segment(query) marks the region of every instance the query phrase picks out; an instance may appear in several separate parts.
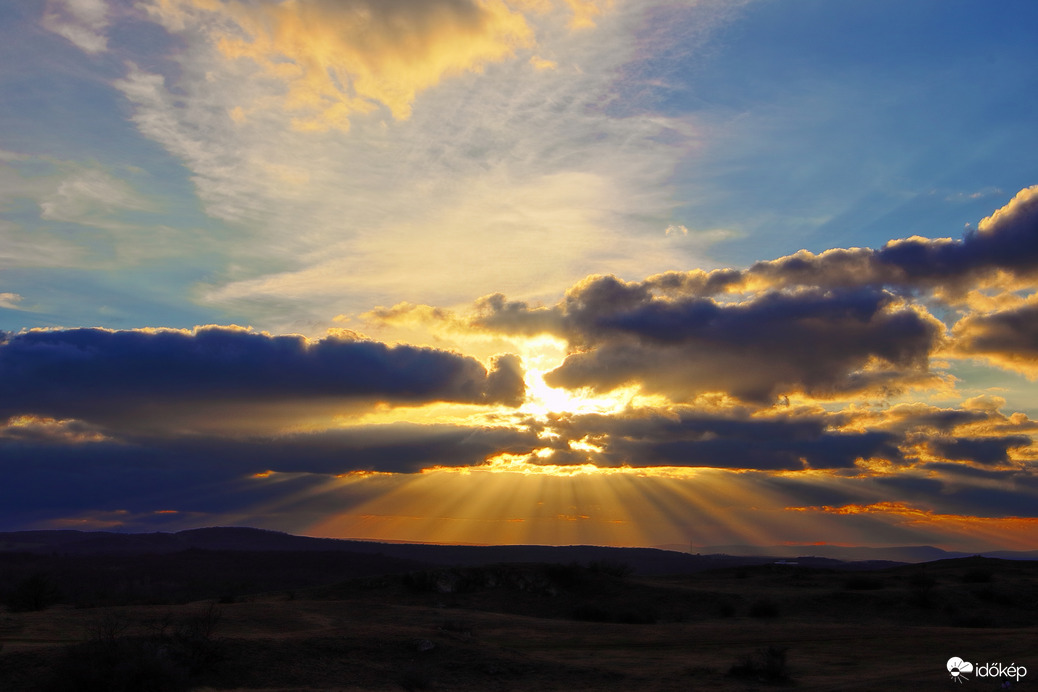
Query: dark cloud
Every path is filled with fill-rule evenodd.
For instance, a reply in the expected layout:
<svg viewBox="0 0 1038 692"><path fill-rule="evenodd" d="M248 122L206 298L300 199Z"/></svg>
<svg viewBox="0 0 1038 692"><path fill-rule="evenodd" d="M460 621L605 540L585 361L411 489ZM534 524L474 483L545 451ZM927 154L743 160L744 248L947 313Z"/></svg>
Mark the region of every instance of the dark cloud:
<svg viewBox="0 0 1038 692"><path fill-rule="evenodd" d="M1019 473L1000 468L986 468L955 462L936 462L923 465L922 468L945 474L950 478L961 477L974 481L1004 481L1017 478Z"/></svg>
<svg viewBox="0 0 1038 692"><path fill-rule="evenodd" d="M776 260L758 262L743 272L728 269L711 272L673 272L651 278L644 283L653 290L674 294L708 296L728 292L802 286L831 288L882 287L893 290L935 289L946 295L960 295L979 282L995 279L998 272L1017 280L1034 279L1038 274L1038 185L1023 190L1008 204L957 240L914 237L891 241L879 250L865 248L833 249L817 255L805 250Z"/></svg>
<svg viewBox="0 0 1038 692"><path fill-rule="evenodd" d="M1003 367L1022 372L1030 376L1038 376L1038 302L1032 301L1016 307L987 314L966 316L953 327L955 355L970 357L983 357Z"/></svg>
<svg viewBox="0 0 1038 692"><path fill-rule="evenodd" d="M675 466L770 470L796 470L850 468L860 459L881 458L898 463L902 459L897 436L884 432L838 432L830 428L831 421L822 416L781 416L770 418L701 413L690 408L675 412L622 416L581 416L559 421L555 429L568 439L588 439L604 450L593 457L599 465L644 467L649 466ZM560 463L556 456L551 456L552 463Z"/></svg>
<svg viewBox="0 0 1038 692"><path fill-rule="evenodd" d="M1016 436L967 438L949 438L932 440L929 444L934 454L949 460L969 461L984 465L1005 464L1009 462L1008 449L1027 446L1033 442L1030 437L1018 435Z"/></svg>
<svg viewBox="0 0 1038 692"><path fill-rule="evenodd" d="M739 270L669 272L631 283L611 276L591 276L573 286L558 304L540 307L495 294L478 300L468 321L427 307L411 306L377 316L389 322L419 310L426 319L439 319L453 327L513 335L551 334L567 341L571 352L565 363L545 377L552 386L606 390L629 384L685 402L705 393L722 392L746 401L766 403L784 394L802 393L821 398L868 392L885 395L936 382L927 371L929 358L943 343L945 327L923 307L923 298L961 302L972 288L1032 289L1038 274L1038 185L1021 191L1008 204L957 240L914 237L891 241L881 248L833 249L817 255L806 250ZM999 315L968 318L960 323L958 353L985 355L1034 374L1038 357L1037 312L1032 302L1029 307Z"/></svg>
<svg viewBox="0 0 1038 692"><path fill-rule="evenodd" d="M993 412L980 410L942 409L920 404L898 405L885 414L879 423L885 430L895 430L902 434L912 431L919 431L925 434L940 433L949 433L960 426L973 424L991 420L993 415L998 416L997 411Z"/></svg>
<svg viewBox="0 0 1038 692"><path fill-rule="evenodd" d="M948 485L940 492L924 498L924 502L940 513L985 517L1038 517L1038 494L1022 485L1002 483L998 486L975 484L964 484Z"/></svg>
<svg viewBox="0 0 1038 692"><path fill-rule="evenodd" d="M947 489L946 480L930 477L924 477L917 475L901 474L880 476L871 481L876 485L885 489L887 494L894 492L899 501L925 501L929 506L933 506L933 499L942 495Z"/></svg>
<svg viewBox="0 0 1038 692"><path fill-rule="evenodd" d="M847 505L861 500L862 492L859 487L849 485L850 482L842 478L834 479L828 478L821 481L815 477L797 474L752 473L739 474L756 486L766 490L769 494L779 496L786 507L831 506Z"/></svg>
<svg viewBox="0 0 1038 692"><path fill-rule="evenodd" d="M824 412L813 408L773 410L764 415L749 405L708 411L692 406L631 410L613 414L558 415L536 430L555 451L545 463L635 467L674 466L758 470L854 469L856 473L870 474L872 466L858 461L881 462L880 469L907 468L923 462L926 467L970 471L972 464L986 466L1000 478L1008 478L1019 470L1013 456L1027 456L1026 448L1033 444L1034 423L1019 413L1008 419L996 409L944 409L917 404L878 410ZM570 449L568 440L588 443Z"/></svg>
<svg viewBox="0 0 1038 692"><path fill-rule="evenodd" d="M398 423L277 436L232 438L210 436L138 437L71 443L61 437L51 440L0 437L0 517L34 510L64 516L79 512L124 510L140 512L168 509L191 512L223 513L291 497L300 483L306 486L328 482L337 475L357 471L409 473L437 466L478 466L488 457L502 452L525 453L540 445L535 433L502 427L476 427ZM260 477L268 472L282 474L274 483ZM297 475L322 477L302 482Z"/></svg>
<svg viewBox="0 0 1038 692"><path fill-rule="evenodd" d="M186 458L206 455L211 458L232 460L235 465L248 464L251 472L272 471L336 474L352 471L368 471L410 473L437 466L455 467L481 465L487 457L503 452L526 453L540 445L534 433L512 428L395 423L383 425L372 425L308 433L238 439L211 437L187 437L161 446Z"/></svg>
<svg viewBox="0 0 1038 692"><path fill-rule="evenodd" d="M443 350L330 337L314 342L298 336L272 336L235 328L207 327L191 332L168 330L126 331L87 329L27 332L0 336L0 417L24 414L91 420L123 416L144 417L168 407L205 407L222 403L249 405L298 401L342 401L359 400L411 404L439 401L479 404L520 405L524 394L521 365L515 356L498 357L490 373L476 359Z"/></svg>
<svg viewBox="0 0 1038 692"><path fill-rule="evenodd" d="M637 285L626 285L612 277L597 277L581 284L568 294L563 313L567 339L582 348L544 378L550 386L607 390L634 383L646 391L664 394L676 400L689 400L702 393L723 392L746 401L768 402L783 394L802 392L813 396L828 397L881 388L897 391L906 382L926 376L929 355L940 343L942 325L922 311L903 305L887 291L864 289L841 291L806 290L795 293L767 293L742 303L719 303L706 298L658 299Z"/></svg>

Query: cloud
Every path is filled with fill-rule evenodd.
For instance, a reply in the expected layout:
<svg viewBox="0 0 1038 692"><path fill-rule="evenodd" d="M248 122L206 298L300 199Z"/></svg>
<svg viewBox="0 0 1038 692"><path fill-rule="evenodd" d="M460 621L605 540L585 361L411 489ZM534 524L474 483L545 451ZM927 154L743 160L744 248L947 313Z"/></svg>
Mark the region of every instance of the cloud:
<svg viewBox="0 0 1038 692"><path fill-rule="evenodd" d="M557 69L558 66L556 62L537 56L532 56L528 62L537 70L552 70Z"/></svg>
<svg viewBox="0 0 1038 692"><path fill-rule="evenodd" d="M562 302L551 308L535 308L494 295L480 302L474 323L478 328L523 334L548 332L567 339L574 352L544 379L550 386L607 390L636 383L646 392L663 394L677 401L688 401L704 393L722 392L746 401L765 403L795 392L826 399L873 390L897 391L929 380L928 357L941 343L943 325L927 313L882 290L867 288L832 290L807 289L789 293L765 292L743 302L723 303L700 297L668 299L652 295L650 282L629 283L608 276L587 278L569 291Z"/></svg>
<svg viewBox="0 0 1038 692"><path fill-rule="evenodd" d="M333 337L311 342L300 336L271 336L239 328L210 326L189 331L167 330L112 331L100 329L33 331L4 335L0 343L0 416L35 415L123 424L161 424L164 417L179 411L180 415L202 420L229 406L244 418L252 406L304 403L333 410L351 401L411 405L437 401L477 404L520 405L524 392L520 365L513 355L497 358L490 373L475 359L447 351Z"/></svg>
<svg viewBox="0 0 1038 692"><path fill-rule="evenodd" d="M954 344L950 353L962 357L976 357L985 359L997 366L1022 373L1032 380L1038 379L1038 294L1033 294L1010 309L998 310L984 314L969 314L953 326Z"/></svg>
<svg viewBox="0 0 1038 692"><path fill-rule="evenodd" d="M284 108L299 114L292 123L300 130L349 129L349 116L385 106L397 120L409 118L416 93L434 86L447 77L480 70L484 65L514 56L517 49L531 44L534 36L524 17L500 0L313 0L289 3L266 0L250 3L197 0L167 1L152 4L151 11L170 28L181 29L188 22L213 24L209 34L223 56L230 60L246 58L255 62L265 77L285 84Z"/></svg>
<svg viewBox="0 0 1038 692"><path fill-rule="evenodd" d="M612 6L612 0L566 0L567 5L569 6L573 13L568 25L572 30L592 28L596 25L595 19L605 10Z"/></svg>
<svg viewBox="0 0 1038 692"><path fill-rule="evenodd" d="M488 457L503 451L525 452L538 442L534 434L504 427L392 424L305 433L236 437L193 435L174 437L141 435L110 438L83 422L19 419L0 429L0 473L6 481L0 485L0 522L25 524L29 517L75 516L85 512L118 510L139 513L171 508L183 513L226 517L272 513L278 508L297 516L325 517L342 512L397 483L383 473L404 476L434 467L479 466ZM368 473L379 474L368 482L361 482Z"/></svg>
<svg viewBox="0 0 1038 692"><path fill-rule="evenodd" d="M1018 471L1035 450L1034 438L1038 425L1021 413L1006 416L997 409L943 408L920 404L904 404L882 409L853 408L831 411L810 407L760 409L752 406L731 406L710 410L698 405L632 409L616 414L558 415L543 425L557 452L568 450L567 441L580 440L590 443L597 451L545 456L545 463L593 463L603 466L678 466L768 470L857 469L857 473L880 476L912 466L944 464L946 469L1002 468L999 478Z"/></svg>
<svg viewBox="0 0 1038 692"><path fill-rule="evenodd" d="M98 428L77 420L70 419L60 420L44 417L28 415L24 416L13 416L0 425L0 439L13 440L22 443L29 442L50 444L77 444L103 442L110 439Z"/></svg>
<svg viewBox="0 0 1038 692"><path fill-rule="evenodd" d="M20 310L21 309L18 304L25 299L19 294L11 292L0 293L0 309Z"/></svg>
<svg viewBox="0 0 1038 692"><path fill-rule="evenodd" d="M189 250L176 245L180 231L156 224L165 210L156 198L137 189L148 182L148 176L133 166L107 167L96 162L61 159L46 155L9 154L0 157L0 212L12 222L0 221L0 262L9 267L51 267L104 268L137 263L141 258L197 252L197 246ZM210 243L193 233L195 243Z"/></svg>
<svg viewBox="0 0 1038 692"><path fill-rule="evenodd" d="M549 428L563 439L592 441L601 453L577 455L573 463L586 463L589 458L601 466L629 466L636 467L673 466L775 471L782 470L852 469L858 460L879 457L896 463L902 460L898 436L884 431L845 432L833 428L834 419L818 413L797 413L786 415L754 416L746 408L712 414L689 406L667 410L646 410L613 416L593 415L567 417L557 421ZM564 463L565 455L546 457L546 463Z"/></svg>
<svg viewBox="0 0 1038 692"><path fill-rule="evenodd" d="M77 223L105 228L121 228L122 224L115 223L110 218L115 211L125 210L148 211L154 210L154 206L125 182L97 169L79 169L61 180L54 191L39 202L41 218L45 220Z"/></svg>
<svg viewBox="0 0 1038 692"><path fill-rule="evenodd" d="M184 163L208 214L231 225L217 249L232 258L225 273L213 273L196 293L204 304L247 316L247 322L277 332L320 333L332 314L355 314L404 300L452 305L495 290L529 298L553 296L593 270L635 276L696 262L715 235L665 236L659 231L673 223L677 202L668 180L677 162L695 146L698 135L694 122L651 112L615 114L623 66L638 48L632 34L645 23L645 7L624 3L596 16L594 30L571 31L566 25L574 12L564 2L509 2L510 12L524 18L536 42L472 71L444 74L434 86L415 90L408 118L399 120L381 100L366 99L372 110L348 114L349 132L297 129L308 118L316 122L329 100L290 112L284 107L289 81L326 73L304 59L309 47L299 47L298 62L281 59L285 77L273 76L251 57L230 60L219 48L221 36L256 42L235 20L238 12L261 17L274 3L194 3L166 0L149 4L152 18L177 35L165 63L132 56L124 77L113 83L129 101L137 128ZM445 16L484 16L495 3L461 2L406 3L398 0L372 15L372 22L396 7L408 26L443 5ZM323 12L342 14L361 3L280 3L263 35ZM715 3L686 8L688 25L717 26ZM372 49L371 61L387 60L395 48L385 41ZM550 58L557 69L537 70L529 62L534 55ZM444 47L439 34L429 37L429 51ZM345 94L351 86L340 79L335 87ZM281 18L293 6L299 16Z"/></svg>
<svg viewBox="0 0 1038 692"><path fill-rule="evenodd" d="M109 26L109 8L105 0L48 0L40 23L44 28L62 36L84 51L92 54L107 51L107 38L104 31Z"/></svg>
<svg viewBox="0 0 1038 692"><path fill-rule="evenodd" d="M386 324L403 323L417 316L453 329L513 336L548 334L567 340L570 352L564 363L545 375L546 384L571 389L588 387L602 392L637 384L644 393L662 394L676 401L690 401L701 395L719 393L762 404L796 393L829 400L854 395L890 397L914 388L948 388L949 377L929 371L932 356L984 357L998 365L1032 375L1035 371L1035 297L1019 298L1012 290L1033 291L1038 270L1038 201L1038 187L1026 189L960 240L912 238L888 242L882 249L834 249L817 256L806 251L746 268L663 273L633 282L602 275L589 276L572 286L559 303L543 306L493 293L476 301L468 315L414 304L373 311L369 316ZM949 340L946 326L924 307L926 300L997 308L988 314L971 313L957 323Z"/></svg>
<svg viewBox="0 0 1038 692"><path fill-rule="evenodd" d="M931 441L930 445L936 455L949 460L960 460L969 461L983 465L992 465L1005 464L1009 462L1008 450L1012 448L1030 446L1033 442L1031 437L1020 435L1001 437L967 438L939 439Z"/></svg>
<svg viewBox="0 0 1038 692"><path fill-rule="evenodd" d="M723 269L711 271L669 272L652 277L646 281L649 287L667 294L708 296L768 289L786 289L806 286L833 289L871 286L900 291L934 290L942 297L961 300L971 288L987 286L1014 288L1033 286L1038 270L1038 185L1022 190L1006 205L980 222L976 231L969 230L959 239L944 238L930 239L917 236L889 241L881 249L859 248L836 248L817 254L805 250L773 260L760 261L743 270Z"/></svg>

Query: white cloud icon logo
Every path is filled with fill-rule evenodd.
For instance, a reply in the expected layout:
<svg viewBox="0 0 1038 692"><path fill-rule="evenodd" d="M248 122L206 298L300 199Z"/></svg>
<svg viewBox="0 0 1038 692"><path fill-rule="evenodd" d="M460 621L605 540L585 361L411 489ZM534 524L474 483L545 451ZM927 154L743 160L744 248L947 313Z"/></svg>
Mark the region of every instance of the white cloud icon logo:
<svg viewBox="0 0 1038 692"><path fill-rule="evenodd" d="M958 657L952 657L947 662L947 668L953 680L960 682L965 679L964 674L973 672L973 664Z"/></svg>

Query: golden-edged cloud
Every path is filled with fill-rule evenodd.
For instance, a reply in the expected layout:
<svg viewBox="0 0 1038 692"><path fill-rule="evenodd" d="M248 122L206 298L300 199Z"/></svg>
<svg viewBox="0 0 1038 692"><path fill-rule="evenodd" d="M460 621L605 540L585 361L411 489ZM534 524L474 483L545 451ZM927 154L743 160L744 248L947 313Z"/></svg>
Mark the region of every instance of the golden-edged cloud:
<svg viewBox="0 0 1038 692"><path fill-rule="evenodd" d="M299 336L272 336L241 328L209 326L190 330L114 330L95 329L37 330L0 336L0 417L26 415L83 420L125 430L144 428L186 431L201 427L234 430L249 418L273 431L281 429L296 404L315 418L358 406L369 409L376 404L414 406L434 402L519 406L524 398L523 371L518 357L506 354L492 359L489 369L473 358L449 351L330 336L314 342Z"/></svg>
<svg viewBox="0 0 1038 692"><path fill-rule="evenodd" d="M210 0L166 0L153 6L155 12L171 28L184 24L184 16L204 17L215 24L210 34L220 53L229 60L250 59L258 65L263 75L285 85L284 108L296 114L293 125L302 130L348 129L350 116L384 107L397 119L408 119L416 94L451 76L481 70L485 65L514 56L518 49L532 45L535 37L524 15L501 0L269 0L251 3Z"/></svg>
<svg viewBox="0 0 1038 692"><path fill-rule="evenodd" d="M928 369L929 357L942 343L944 326L919 306L906 303L890 292L866 286L841 290L804 289L788 292L765 291L743 301L721 302L705 296L664 297L654 294L652 282L625 282L610 276L596 276L577 283L555 307L536 307L495 294L479 301L472 319L473 329L529 336L546 333L568 340L571 352L563 363L544 377L548 385L570 388L588 387L604 391L636 383L647 393L663 394L676 401L688 401L705 394L722 393L747 401L770 402L783 395L802 394L823 399L867 392L886 393L937 383Z"/></svg>
<svg viewBox="0 0 1038 692"><path fill-rule="evenodd" d="M1014 307L967 315L953 327L954 345L952 354L962 357L981 358L999 367L1018 372L1033 380L1038 379L1038 294L1032 294L1025 300L1016 302Z"/></svg>

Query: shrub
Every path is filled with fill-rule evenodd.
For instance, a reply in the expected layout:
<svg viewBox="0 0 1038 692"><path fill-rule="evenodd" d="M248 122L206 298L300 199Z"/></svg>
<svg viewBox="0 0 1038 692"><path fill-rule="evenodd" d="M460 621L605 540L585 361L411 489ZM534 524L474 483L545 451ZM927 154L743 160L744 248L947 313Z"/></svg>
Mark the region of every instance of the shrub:
<svg viewBox="0 0 1038 692"><path fill-rule="evenodd" d="M984 569L977 568L969 570L963 574L962 579L963 583L988 583L992 581L993 577L992 573L988 570Z"/></svg>
<svg viewBox="0 0 1038 692"><path fill-rule="evenodd" d="M430 674L426 671L414 668L403 671L398 683L406 690L410 692L417 690L426 690L432 688L433 684L433 680Z"/></svg>
<svg viewBox="0 0 1038 692"><path fill-rule="evenodd" d="M749 611L750 617L763 618L775 618L779 616L779 609L776 603L767 599L761 599L751 604Z"/></svg>
<svg viewBox="0 0 1038 692"><path fill-rule="evenodd" d="M596 560L588 563L588 570L592 572L621 578L629 576L635 571L629 563L609 560Z"/></svg>
<svg viewBox="0 0 1038 692"><path fill-rule="evenodd" d="M788 669L786 653L788 649L776 647L772 645L758 650L744 657L732 665L727 674L731 677L749 679L772 684L779 684L791 681L791 676Z"/></svg>
<svg viewBox="0 0 1038 692"><path fill-rule="evenodd" d="M847 579L844 584L846 589L851 590L878 590L884 588L885 584L881 578L860 575L856 575Z"/></svg>
<svg viewBox="0 0 1038 692"><path fill-rule="evenodd" d="M569 589L580 587L587 581L586 576L586 569L578 564L574 563L565 564L557 563L544 565L544 573L550 582L564 588Z"/></svg>
<svg viewBox="0 0 1038 692"><path fill-rule="evenodd" d="M8 607L11 612L42 611L59 600L60 594L59 590L49 577L41 573L36 573L24 579L15 586L12 592L8 595L7 602Z"/></svg>
<svg viewBox="0 0 1038 692"><path fill-rule="evenodd" d="M214 603L177 623L169 617L150 623L151 634L134 636L126 635L130 624L117 613L109 611L102 614L89 630L86 641L67 647L53 669L51 681L43 688L51 692L177 692L192 688L192 677L213 668L222 658L221 647L211 636L221 616Z"/></svg>

